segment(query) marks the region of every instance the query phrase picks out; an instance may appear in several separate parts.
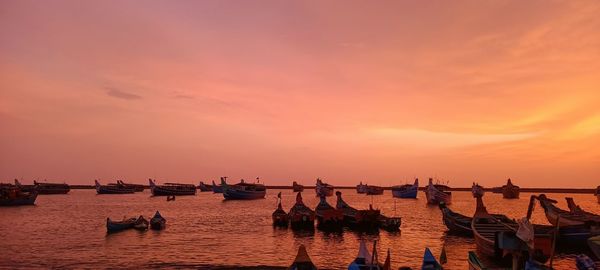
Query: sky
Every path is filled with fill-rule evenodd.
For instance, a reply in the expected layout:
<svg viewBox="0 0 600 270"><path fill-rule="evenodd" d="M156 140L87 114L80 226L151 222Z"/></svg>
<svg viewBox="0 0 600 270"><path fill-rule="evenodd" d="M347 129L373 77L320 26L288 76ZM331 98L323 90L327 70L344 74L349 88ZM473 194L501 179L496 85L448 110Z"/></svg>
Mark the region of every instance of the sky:
<svg viewBox="0 0 600 270"><path fill-rule="evenodd" d="M234 181L259 177L268 184L313 183L317 176L334 185L355 185L360 181L378 185L395 185L433 177L457 187L465 187L476 181L487 187L502 185L508 177L523 187L596 187L600 180L600 2L594 1L131 1L58 1L0 0L0 182L21 178L26 182L44 179L91 185L96 178L106 182L118 179L145 184L148 178L193 183L227 176Z"/></svg>

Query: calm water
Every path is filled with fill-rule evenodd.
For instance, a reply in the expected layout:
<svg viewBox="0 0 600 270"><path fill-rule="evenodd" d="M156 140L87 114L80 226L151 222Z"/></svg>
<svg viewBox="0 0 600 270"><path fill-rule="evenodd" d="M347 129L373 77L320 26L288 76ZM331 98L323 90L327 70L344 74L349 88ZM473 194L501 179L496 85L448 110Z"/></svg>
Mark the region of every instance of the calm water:
<svg viewBox="0 0 600 270"><path fill-rule="evenodd" d="M269 190L266 199L250 201L223 201L222 194L200 193L195 196L179 197L173 202L167 202L165 197L151 197L149 191L128 195L96 195L95 190L73 190L69 195L40 195L35 206L0 208L0 268L99 268L131 268L170 267L175 268L219 266L254 266L258 265L289 266L300 244L305 245L314 263L322 269L343 269L353 260L357 253L359 239L378 240L381 261L385 259L385 250L391 249L393 267L408 266L419 267L425 246L430 247L437 257L445 244L448 258L446 269L467 269L467 251L476 249L472 239L446 235L439 208L426 205L423 191L416 200L396 199L396 214L402 217L402 233L390 233L382 231L377 235L364 235L347 231L341 234L325 234L317 230L312 234L298 234L286 229L274 229L271 225L271 214L275 207L277 190ZM124 216L151 215L158 209L168 221L167 230L140 232L133 230L107 235L105 225L106 216L117 220ZM484 199L489 211L503 213L515 218L525 216L529 195L524 193L520 200L503 200L500 194L486 193ZM381 196L368 196L356 194L354 190L342 190L345 201L358 208L368 207L371 201L387 215L394 215L394 199L388 190ZM469 192L455 192L451 209L469 215L474 212L475 203ZM600 208L592 195L569 194L584 208L600 213ZM573 256L560 254L556 261L559 269L573 269ZM296 197L291 190L283 190L283 206L288 211ZM313 207L318 203L313 190L308 190L302 194L306 204ZM533 216L534 222L548 224L539 205ZM557 199L565 209L564 194L550 194L551 198ZM334 205L334 198L329 198L330 203Z"/></svg>

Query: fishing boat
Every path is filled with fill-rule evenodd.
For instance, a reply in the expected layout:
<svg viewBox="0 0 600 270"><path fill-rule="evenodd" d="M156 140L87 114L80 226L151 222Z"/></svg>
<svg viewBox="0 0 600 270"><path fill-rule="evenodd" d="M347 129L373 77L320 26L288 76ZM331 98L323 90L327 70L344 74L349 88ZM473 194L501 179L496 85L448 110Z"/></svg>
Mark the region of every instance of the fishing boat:
<svg viewBox="0 0 600 270"><path fill-rule="evenodd" d="M143 192L144 190L144 186L145 185L137 184L126 183L121 180L117 180L117 184L127 188L130 188L134 189L135 192Z"/></svg>
<svg viewBox="0 0 600 270"><path fill-rule="evenodd" d="M472 195L474 198L480 196L484 196L485 190L484 192L484 188L480 185L474 182L473 181L472 188Z"/></svg>
<svg viewBox="0 0 600 270"><path fill-rule="evenodd" d="M166 228L166 219L160 215L159 211L156 211L155 215L150 219L150 228L154 230L161 230Z"/></svg>
<svg viewBox="0 0 600 270"><path fill-rule="evenodd" d="M179 196L194 195L196 194L196 187L192 184L168 183L161 185L156 185L153 179L149 179L149 185L153 196L166 196L175 195Z"/></svg>
<svg viewBox="0 0 600 270"><path fill-rule="evenodd" d="M511 179L509 178L506 185L502 186L501 191L502 189L503 198L508 199L518 199L520 194L520 187L516 185L513 185Z"/></svg>
<svg viewBox="0 0 600 270"><path fill-rule="evenodd" d="M149 226L149 221L146 219L145 219L141 214L135 222L133 226L134 229L142 231L147 230Z"/></svg>
<svg viewBox="0 0 600 270"><path fill-rule="evenodd" d="M596 258L600 259L600 235L592 237L591 237L587 240L589 248L593 252L596 257Z"/></svg>
<svg viewBox="0 0 600 270"><path fill-rule="evenodd" d="M302 192L304 190L304 186L299 184L295 181L293 181L293 185L292 186L293 192Z"/></svg>
<svg viewBox="0 0 600 270"><path fill-rule="evenodd" d="M372 230L377 230L379 226L378 218L380 214L379 210L371 209L373 208L362 210L358 210L352 207L345 202L342 198L342 194L339 190L336 193L337 198L336 207L339 211L340 209L343 213L343 217L344 225L354 229L365 230L369 231Z"/></svg>
<svg viewBox="0 0 600 270"><path fill-rule="evenodd" d="M344 216L342 210L337 209L331 206L326 200L326 196L321 196L320 201L315 210L317 222L317 228L324 231L338 231L342 230L343 226Z"/></svg>
<svg viewBox="0 0 600 270"><path fill-rule="evenodd" d="M367 249L365 240L361 238L359 245L359 251L357 256L348 267L348 270L383 270L383 265L378 262L378 257L376 247L376 241L374 241L372 255Z"/></svg>
<svg viewBox="0 0 600 270"><path fill-rule="evenodd" d="M204 182L200 181L200 182L197 188L202 192L205 192L212 191L212 187L210 186L205 184Z"/></svg>
<svg viewBox="0 0 600 270"><path fill-rule="evenodd" d="M366 195L381 195L385 192L384 191L383 187L370 185L367 185Z"/></svg>
<svg viewBox="0 0 600 270"><path fill-rule="evenodd" d="M427 270L431 269L432 270L441 270L443 269L440 263L436 260L434 255L432 253L429 248L426 248L424 254L423 258L423 262L421 268L423 270L427 269Z"/></svg>
<svg viewBox="0 0 600 270"><path fill-rule="evenodd" d="M296 202L289 212L289 217L292 229L296 230L299 229L306 229L313 230L314 228L315 212L309 208L304 204L302 199L301 192L298 192L296 198Z"/></svg>
<svg viewBox="0 0 600 270"><path fill-rule="evenodd" d="M279 192L277 196L277 208L272 214L273 226L282 227L287 227L289 222L289 217L287 213L283 210L281 202L281 192Z"/></svg>
<svg viewBox="0 0 600 270"><path fill-rule="evenodd" d="M433 184L433 179L429 177L429 183L427 188L425 191L428 203L437 205L441 202L443 202L447 205L450 205L452 196L452 194L449 190L449 187L444 185L438 184Z"/></svg>
<svg viewBox="0 0 600 270"><path fill-rule="evenodd" d="M135 192L135 190L134 189L130 187L126 187L119 184L102 185L97 181L99 180L95 180L95 187L98 195L99 194L130 194Z"/></svg>
<svg viewBox="0 0 600 270"><path fill-rule="evenodd" d="M574 213L561 209L554 205L556 201L548 198L545 194L542 194L536 197L532 194L532 198L537 198L537 199L544 210L546 217L551 224L556 225L559 214L560 216L559 223L560 227L572 225L596 224L600 224L600 216L594 215L588 215L581 213Z"/></svg>
<svg viewBox="0 0 600 270"><path fill-rule="evenodd" d="M356 190L358 194L363 194L367 193L367 185L362 183L362 180L359 184L359 185L356 186Z"/></svg>
<svg viewBox="0 0 600 270"><path fill-rule="evenodd" d="M292 264L288 269L291 270L317 270L316 266L314 265L309 256L304 245L301 244L298 249L297 255L296 256Z"/></svg>
<svg viewBox="0 0 600 270"><path fill-rule="evenodd" d="M106 222L107 232L109 233L121 231L128 229L134 228L135 223L138 219L131 217L133 218L123 218L123 220L119 221L114 221L109 218L107 218Z"/></svg>
<svg viewBox="0 0 600 270"><path fill-rule="evenodd" d="M568 207L571 213L579 214L592 218L600 218L600 215L587 211L583 209L578 205L575 203L572 197L567 197L564 199L566 199Z"/></svg>
<svg viewBox="0 0 600 270"><path fill-rule="evenodd" d="M418 179L419 178L416 178L413 184L407 184L403 185L395 186L392 187L392 193L393 197L400 198L416 198L417 196L419 186Z"/></svg>
<svg viewBox="0 0 600 270"><path fill-rule="evenodd" d="M317 198L318 197L322 197L322 196L326 197L334 195L333 194L333 190L334 190L333 186L323 182L322 181L321 179L317 179L316 182L315 190Z"/></svg>
<svg viewBox="0 0 600 270"><path fill-rule="evenodd" d="M215 184L214 179L212 182L212 189L213 193L223 193L223 187L220 185ZM221 177L220 179L221 183L226 183L226 181L227 177Z"/></svg>
<svg viewBox="0 0 600 270"><path fill-rule="evenodd" d="M38 195L37 190L27 192L22 190L16 186L12 185L3 185L0 189L0 206L10 206L29 205L33 205Z"/></svg>
<svg viewBox="0 0 600 270"><path fill-rule="evenodd" d="M473 231L471 227L472 218L455 212L448 208L445 203L439 203L439 207L442 212L442 218L443 222L448 229L450 234L470 236L473 235Z"/></svg>
<svg viewBox="0 0 600 270"><path fill-rule="evenodd" d="M225 199L232 200L244 200L261 199L265 198L266 194L266 189L265 185L256 183L246 183L243 179L237 184L233 185L229 185L224 181L220 184L223 188L223 195Z"/></svg>
<svg viewBox="0 0 600 270"><path fill-rule="evenodd" d="M63 183L41 183L34 180L34 186L28 185L23 185L15 178L15 185L25 191L31 192L29 191L37 190L38 194L42 195L53 194L67 194L70 190L69 184Z"/></svg>

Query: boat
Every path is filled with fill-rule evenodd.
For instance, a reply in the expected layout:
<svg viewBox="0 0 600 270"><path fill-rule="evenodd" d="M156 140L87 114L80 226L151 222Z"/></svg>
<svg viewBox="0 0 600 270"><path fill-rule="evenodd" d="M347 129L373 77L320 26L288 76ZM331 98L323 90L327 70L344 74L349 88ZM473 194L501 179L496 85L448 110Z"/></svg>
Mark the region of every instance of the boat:
<svg viewBox="0 0 600 270"><path fill-rule="evenodd" d="M200 181L200 182L197 188L202 192L205 192L212 191L212 187L210 186L205 184L204 182Z"/></svg>
<svg viewBox="0 0 600 270"><path fill-rule="evenodd" d="M302 192L304 190L304 186L299 184L295 181L293 181L293 185L292 186L293 192Z"/></svg>
<svg viewBox="0 0 600 270"><path fill-rule="evenodd" d="M316 182L315 190L317 198L318 197L325 196L325 197L332 196L334 188L330 185L323 182L322 181L321 179L317 179Z"/></svg>
<svg viewBox="0 0 600 270"><path fill-rule="evenodd" d="M484 192L484 188L480 185L474 182L473 181L472 188L472 195L474 198L478 196L484 196L485 190Z"/></svg>
<svg viewBox="0 0 600 270"><path fill-rule="evenodd" d="M146 219L145 219L141 214L135 222L133 226L134 229L142 231L147 230L149 226L149 221Z"/></svg>
<svg viewBox="0 0 600 270"><path fill-rule="evenodd" d="M365 194L367 191L367 185L362 183L362 181L359 183L360 184L356 186L356 190L358 194Z"/></svg>
<svg viewBox="0 0 600 270"><path fill-rule="evenodd" d="M342 230L343 225L344 217L342 210L337 209L331 206L326 200L326 196L320 196L320 201L315 210L317 222L317 228L324 231L338 231Z"/></svg>
<svg viewBox="0 0 600 270"><path fill-rule="evenodd" d="M548 198L545 194L541 194L537 196L532 195L532 199L537 197L537 199L544 210L547 219L552 225L556 225L558 216L560 215L559 224L560 227L574 225L596 224L600 224L600 216L594 215L588 215L581 213L574 213L561 209L554 205L556 201Z"/></svg>
<svg viewBox="0 0 600 270"><path fill-rule="evenodd" d="M36 190L26 192L22 190L18 187L13 185L3 185L0 189L0 206L9 206L30 205L34 205L36 199L38 195L38 191Z"/></svg>
<svg viewBox="0 0 600 270"><path fill-rule="evenodd" d="M160 215L159 211L156 211L155 215L150 219L150 228L154 230L160 230L165 229L166 225L166 219Z"/></svg>
<svg viewBox="0 0 600 270"><path fill-rule="evenodd" d="M228 185L223 179L221 185L223 189L223 195L225 199L232 200L242 200L261 199L265 198L266 194L266 186L262 184L252 183L247 183L242 179L239 184L232 185Z"/></svg>
<svg viewBox="0 0 600 270"><path fill-rule="evenodd" d="M357 256L348 267L348 270L383 270L383 265L378 262L378 257L376 247L376 241L374 241L373 248L373 254L369 253L368 249L367 249L365 240L361 238L359 245L359 251Z"/></svg>
<svg viewBox="0 0 600 270"><path fill-rule="evenodd" d="M579 214L592 218L600 218L600 215L587 211L583 209L578 205L575 203L573 198L571 197L567 197L564 199L566 199L568 207L571 213Z"/></svg>
<svg viewBox="0 0 600 270"><path fill-rule="evenodd" d="M401 222L401 218L399 217L388 217L382 214L381 213L378 217L378 219L379 227L389 232L396 232L400 231Z"/></svg>
<svg viewBox="0 0 600 270"><path fill-rule="evenodd" d="M175 195L179 196L194 195L196 194L196 187L192 184L168 183L161 185L156 185L153 179L149 179L149 185L153 196L164 196Z"/></svg>
<svg viewBox="0 0 600 270"><path fill-rule="evenodd" d="M502 189L503 198L508 199L518 199L520 194L520 187L516 185L513 185L511 179L509 178L506 185L502 186L501 191Z"/></svg>
<svg viewBox="0 0 600 270"><path fill-rule="evenodd" d="M378 218L380 214L379 210L371 209L373 208L362 210L358 210L352 207L345 202L342 198L342 194L340 191L336 191L337 200L336 205L336 209L343 211L343 219L344 225L354 229L365 230L369 231L372 230L377 230L379 226Z"/></svg>
<svg viewBox="0 0 600 270"><path fill-rule="evenodd" d="M214 179L212 182L212 189L213 193L223 193L223 187L220 185L215 184ZM220 179L221 183L226 183L226 181L227 177L221 177Z"/></svg>
<svg viewBox="0 0 600 270"><path fill-rule="evenodd" d="M366 194L369 195L381 195L385 192L384 191L383 187L377 186L367 185L367 189Z"/></svg>
<svg viewBox="0 0 600 270"><path fill-rule="evenodd" d="M279 192L277 198L277 208L272 214L273 226L282 227L287 227L289 222L289 217L287 213L283 210L281 202L281 192Z"/></svg>
<svg viewBox="0 0 600 270"><path fill-rule="evenodd" d="M416 178L413 184L407 184L403 185L395 186L392 187L392 193L393 197L400 198L416 198L417 196L419 186L418 179L419 178Z"/></svg>
<svg viewBox="0 0 600 270"><path fill-rule="evenodd" d="M423 270L441 270L443 269L440 263L437 261L432 253L429 248L425 248L422 265L421 268Z"/></svg>
<svg viewBox="0 0 600 270"><path fill-rule="evenodd" d="M449 233L459 235L469 236L473 235L473 231L471 227L472 218L455 212L448 208L445 203L439 203L439 207L442 212L442 218L443 222L448 229Z"/></svg>
<svg viewBox="0 0 600 270"><path fill-rule="evenodd" d="M437 205L441 202L443 202L447 205L450 205L452 196L452 194L449 190L449 187L444 185L437 184L433 184L433 179L429 177L429 183L427 188L425 191L428 203Z"/></svg>
<svg viewBox="0 0 600 270"><path fill-rule="evenodd" d="M296 202L289 211L289 217L291 226L293 230L302 229L306 229L313 230L314 228L315 212L309 208L304 204L302 199L301 192L298 192L296 198Z"/></svg>
<svg viewBox="0 0 600 270"><path fill-rule="evenodd" d="M132 188L123 186L117 183L117 184L106 185L102 185L97 181L99 180L95 180L95 187L98 195L99 194L130 194L135 192L136 191Z"/></svg>
<svg viewBox="0 0 600 270"><path fill-rule="evenodd" d="M15 185L20 188L24 191L30 192L37 189L38 194L42 195L53 194L67 194L70 190L69 184L64 183L41 183L34 180L34 185L23 185L15 178Z"/></svg>
<svg viewBox="0 0 600 270"><path fill-rule="evenodd" d="M121 180L117 180L117 184L118 184L122 186L127 188L131 188L134 189L134 192L143 192L144 190L144 185L138 184L136 184L126 183Z"/></svg>
<svg viewBox="0 0 600 270"><path fill-rule="evenodd" d="M304 245L301 244L298 249L297 255L296 256L292 264L288 269L291 270L317 270L316 266L314 265L309 256Z"/></svg>
<svg viewBox="0 0 600 270"><path fill-rule="evenodd" d="M134 228L135 223L138 219L131 217L133 218L123 218L123 220L119 221L114 221L109 218L107 218L106 222L107 232L109 233L121 231L128 229Z"/></svg>

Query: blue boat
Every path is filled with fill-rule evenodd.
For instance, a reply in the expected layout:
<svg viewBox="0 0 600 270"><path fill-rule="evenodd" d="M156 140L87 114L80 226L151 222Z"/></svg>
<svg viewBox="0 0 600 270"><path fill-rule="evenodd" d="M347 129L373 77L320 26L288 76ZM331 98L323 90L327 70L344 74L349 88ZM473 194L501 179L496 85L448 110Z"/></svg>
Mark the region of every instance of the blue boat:
<svg viewBox="0 0 600 270"><path fill-rule="evenodd" d="M417 177L412 185L411 184L407 184L398 186L394 186L392 187L392 191L393 197L400 198L416 198L417 196L419 186L418 179Z"/></svg>
<svg viewBox="0 0 600 270"><path fill-rule="evenodd" d="M225 199L234 200L242 200L261 199L265 198L266 194L266 187L262 184L249 183L245 183L243 178L240 183L231 186L226 183L222 177L222 181L221 185L223 189L223 195Z"/></svg>
<svg viewBox="0 0 600 270"><path fill-rule="evenodd" d="M223 187L220 185L215 184L214 179L212 182L212 189L213 193L223 193ZM228 177L221 177L221 183L226 183L226 178Z"/></svg>
<svg viewBox="0 0 600 270"><path fill-rule="evenodd" d="M443 269L442 267L435 258L431 251L427 247L424 254L423 261L421 269L424 270L439 270Z"/></svg>

